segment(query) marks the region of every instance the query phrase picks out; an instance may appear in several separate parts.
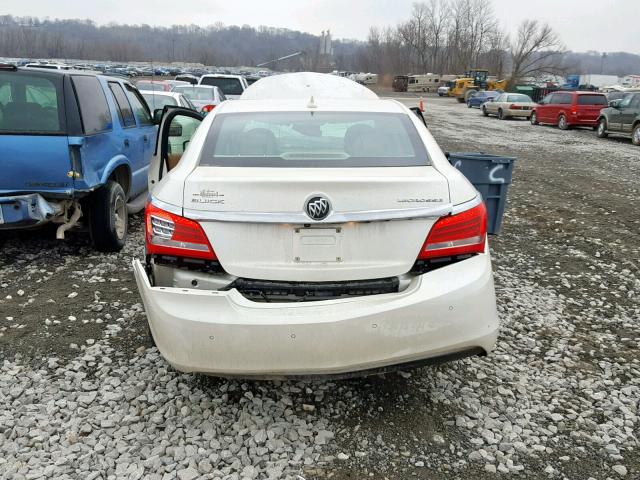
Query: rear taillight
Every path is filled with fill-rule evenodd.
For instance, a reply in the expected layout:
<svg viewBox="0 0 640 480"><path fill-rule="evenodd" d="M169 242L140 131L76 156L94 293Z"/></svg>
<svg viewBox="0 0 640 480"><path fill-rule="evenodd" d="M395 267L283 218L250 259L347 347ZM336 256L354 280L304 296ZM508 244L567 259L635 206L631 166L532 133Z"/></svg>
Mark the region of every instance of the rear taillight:
<svg viewBox="0 0 640 480"><path fill-rule="evenodd" d="M215 105L206 105L202 107L201 111L204 113L208 113L212 111L215 107Z"/></svg>
<svg viewBox="0 0 640 480"><path fill-rule="evenodd" d="M148 255L154 254L171 255L175 256L215 260L216 256L201 225L197 222L163 210L149 203L145 210L146 234L146 251Z"/></svg>
<svg viewBox="0 0 640 480"><path fill-rule="evenodd" d="M571 113L576 116L578 111L577 106L573 105L571 108Z"/></svg>
<svg viewBox="0 0 640 480"><path fill-rule="evenodd" d="M523 108L519 105L513 104L512 103L509 107L510 110L519 110Z"/></svg>
<svg viewBox="0 0 640 480"><path fill-rule="evenodd" d="M486 240L487 224L487 214L485 205L482 203L477 206L458 214L442 217L433 225L421 250L418 259L428 259L478 253L484 252Z"/></svg>

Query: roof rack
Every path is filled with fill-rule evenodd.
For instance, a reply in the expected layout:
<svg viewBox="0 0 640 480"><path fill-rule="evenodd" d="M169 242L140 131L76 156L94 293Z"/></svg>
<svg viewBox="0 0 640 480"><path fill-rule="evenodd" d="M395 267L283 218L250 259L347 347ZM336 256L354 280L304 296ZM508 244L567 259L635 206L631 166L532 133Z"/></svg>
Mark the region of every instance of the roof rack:
<svg viewBox="0 0 640 480"><path fill-rule="evenodd" d="M17 66L12 64L4 64L0 63L0 70L9 71L15 71L17 70Z"/></svg>

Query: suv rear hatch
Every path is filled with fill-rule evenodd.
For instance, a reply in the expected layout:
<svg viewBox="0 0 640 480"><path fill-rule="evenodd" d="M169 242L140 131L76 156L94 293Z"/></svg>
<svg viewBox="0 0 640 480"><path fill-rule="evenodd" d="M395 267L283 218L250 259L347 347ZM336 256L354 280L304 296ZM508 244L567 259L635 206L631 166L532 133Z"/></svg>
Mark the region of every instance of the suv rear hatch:
<svg viewBox="0 0 640 480"><path fill-rule="evenodd" d="M70 195L73 190L73 180L66 175L72 169L66 130L63 91L63 76L46 72L26 71L4 68L0 72L0 151L2 151L2 173L0 177L0 194L24 192L34 192Z"/></svg>
<svg viewBox="0 0 640 480"><path fill-rule="evenodd" d="M184 187L184 215L200 222L224 271L239 277L280 281L344 281L392 277L408 272L412 267L430 229L438 217L450 211L448 180L431 165L425 148L408 115L342 112L219 114L204 146L199 166L187 177ZM315 220L307 205L320 200L327 209Z"/></svg>

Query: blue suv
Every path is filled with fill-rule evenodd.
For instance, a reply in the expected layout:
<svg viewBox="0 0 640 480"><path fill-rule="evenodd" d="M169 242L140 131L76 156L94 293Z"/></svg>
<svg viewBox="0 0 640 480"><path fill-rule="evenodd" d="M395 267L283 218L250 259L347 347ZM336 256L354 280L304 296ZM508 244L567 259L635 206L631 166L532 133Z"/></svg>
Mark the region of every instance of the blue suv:
<svg viewBox="0 0 640 480"><path fill-rule="evenodd" d="M77 226L88 228L95 247L101 251L118 251L124 246L127 236L128 214L143 209L146 198L148 165L155 146L157 128L146 102L137 90L126 80L74 71L17 68L11 65L0 65L0 230L35 227L47 223L59 224L56 237L63 239L66 231Z"/></svg>

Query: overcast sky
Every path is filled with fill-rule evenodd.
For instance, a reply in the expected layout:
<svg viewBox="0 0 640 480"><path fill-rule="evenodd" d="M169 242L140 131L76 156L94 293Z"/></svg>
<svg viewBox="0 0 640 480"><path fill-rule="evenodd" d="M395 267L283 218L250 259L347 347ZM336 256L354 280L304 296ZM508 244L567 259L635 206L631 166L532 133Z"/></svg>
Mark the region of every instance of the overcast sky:
<svg viewBox="0 0 640 480"><path fill-rule="evenodd" d="M219 21L225 24L283 27L318 34L323 30L330 29L336 38L365 39L370 25L383 26L397 23L409 17L413 0L138 0L0 0L0 14L25 15L56 18L89 18L99 23L115 22L132 24L141 23L164 25L192 23L204 26ZM602 51L624 51L640 53L640 0L491 0L499 20L511 32L524 18L535 18L549 23L557 31L568 48L575 51L597 50Z"/></svg>

